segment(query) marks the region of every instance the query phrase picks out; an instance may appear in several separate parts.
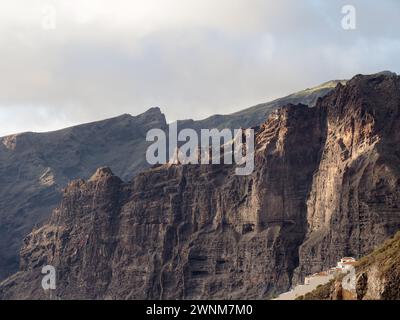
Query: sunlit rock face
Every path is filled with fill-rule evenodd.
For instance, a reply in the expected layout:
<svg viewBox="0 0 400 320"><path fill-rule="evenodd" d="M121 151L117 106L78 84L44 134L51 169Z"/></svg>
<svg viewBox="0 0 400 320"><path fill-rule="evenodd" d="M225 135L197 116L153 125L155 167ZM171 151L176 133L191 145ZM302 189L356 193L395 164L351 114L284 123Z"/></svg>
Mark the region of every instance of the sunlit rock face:
<svg viewBox="0 0 400 320"><path fill-rule="evenodd" d="M146 133L151 129L167 129L166 119L159 108L151 108L146 112L137 116L125 115L105 120L47 133L23 133L0 138L0 281L18 270L18 256L24 236L31 231L33 227L40 225L49 218L52 211L62 199L62 190L71 180L79 178L87 179L98 167L109 166L123 181L128 181L138 173L150 167L145 157L147 148ZM264 122L270 112L287 103L306 103L313 106L318 98L327 94L341 81L331 81L314 88L307 89L273 101L255 106L229 115L216 115L200 121L188 120L178 121L179 129L192 128L197 131L201 129L228 128L235 129L256 126Z"/></svg>
<svg viewBox="0 0 400 320"><path fill-rule="evenodd" d="M264 124L256 130L255 172L248 176L234 175L235 165L170 165L158 166L139 174L129 183L123 181L106 168L101 168L88 180L75 180L65 188L61 203L44 226L36 229L26 237L21 253L20 271L0 284L0 298L127 299L208 299L228 298L233 299L268 298L279 292L287 291L293 283L308 274L334 265L343 256L360 256L370 251L400 228L399 177L399 135L400 78L391 74L356 76L346 86L340 85L312 108L302 105L288 105L272 113ZM43 291L41 268L49 263L57 269L57 289L50 293Z"/></svg>
<svg viewBox="0 0 400 320"><path fill-rule="evenodd" d="M399 77L393 74L385 73L371 76L357 76L344 87L339 87L334 94L330 94L322 103L327 109L327 135L322 156L313 180L311 191L307 200L307 222L309 226L306 239L300 249L300 261L299 274L309 274L333 265L339 256L351 256L360 257L372 251L376 245L400 229L400 189L399 184L400 152L398 146L400 140L399 125L400 88Z"/></svg>

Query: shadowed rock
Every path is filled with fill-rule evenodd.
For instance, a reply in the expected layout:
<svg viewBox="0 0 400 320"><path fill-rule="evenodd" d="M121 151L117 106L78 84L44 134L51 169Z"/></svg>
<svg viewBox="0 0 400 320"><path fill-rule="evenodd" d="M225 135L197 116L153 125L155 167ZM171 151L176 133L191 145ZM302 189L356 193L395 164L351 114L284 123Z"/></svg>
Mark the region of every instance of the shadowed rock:
<svg viewBox="0 0 400 320"><path fill-rule="evenodd" d="M139 174L130 183L125 183L105 169L98 171L96 178L71 184L66 188L62 201L47 224L26 236L21 254L20 271L0 284L0 298L127 299L263 299L288 290L293 283L310 273L327 269L343 256L359 257L369 252L400 228L399 171L400 79L397 75L378 74L369 76L355 76L346 86L340 85L312 108L302 105L289 105L273 112L256 133L255 170L250 176L234 176L234 165L183 165L158 166ZM57 268L57 289L51 295L41 289L41 266L49 263Z"/></svg>
<svg viewBox="0 0 400 320"><path fill-rule="evenodd" d="M0 138L0 280L18 269L18 253L24 236L31 231L33 227L41 225L49 216L61 199L61 191L71 180L81 178L87 180L97 167L108 166L126 182L148 166L145 155L148 144L145 140L147 131L154 128L167 129L166 120L159 108L151 108L146 112L135 117L127 114L114 118L47 133L24 133ZM179 122L180 126L197 129L204 128L238 128L258 125L265 121L266 115L287 102L308 102L313 105L317 99L333 89L338 82L334 81L320 86L293 94L287 97L253 107L234 114L214 116L204 120L196 121L191 120Z"/></svg>

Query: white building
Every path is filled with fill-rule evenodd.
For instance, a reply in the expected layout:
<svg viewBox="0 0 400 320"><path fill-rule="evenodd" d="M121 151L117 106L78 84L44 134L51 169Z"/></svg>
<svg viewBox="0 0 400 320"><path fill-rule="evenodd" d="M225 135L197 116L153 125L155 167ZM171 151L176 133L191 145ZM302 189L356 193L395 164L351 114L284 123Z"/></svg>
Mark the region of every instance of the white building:
<svg viewBox="0 0 400 320"><path fill-rule="evenodd" d="M337 267L335 267L343 272L351 271L353 267L356 262L356 259L352 257L345 257L341 259L340 262L337 263Z"/></svg>

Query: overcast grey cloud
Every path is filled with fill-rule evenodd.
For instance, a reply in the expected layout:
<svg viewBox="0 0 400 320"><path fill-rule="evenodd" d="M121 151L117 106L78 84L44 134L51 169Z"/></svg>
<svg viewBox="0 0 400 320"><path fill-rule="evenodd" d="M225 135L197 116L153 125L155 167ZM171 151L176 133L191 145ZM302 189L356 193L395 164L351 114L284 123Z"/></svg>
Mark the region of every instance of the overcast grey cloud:
<svg viewBox="0 0 400 320"><path fill-rule="evenodd" d="M168 119L201 118L217 113L228 113L333 79L348 78L358 73L371 73L383 70L400 71L400 1L394 0L375 1L371 0L285 0L281 1L241 0L149 0L145 1L125 0L1 0L0 6L0 135L24 131L47 131L79 123L115 116L123 113L138 114L153 106L160 106ZM345 30L341 27L342 7L347 4L355 6L357 15L357 30ZM56 28L51 28L53 10L55 15Z"/></svg>

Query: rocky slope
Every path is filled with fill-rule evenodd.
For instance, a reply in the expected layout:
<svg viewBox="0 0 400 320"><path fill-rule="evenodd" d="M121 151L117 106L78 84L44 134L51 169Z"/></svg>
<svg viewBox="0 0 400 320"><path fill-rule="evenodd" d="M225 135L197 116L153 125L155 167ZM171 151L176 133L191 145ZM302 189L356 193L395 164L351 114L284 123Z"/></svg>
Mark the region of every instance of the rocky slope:
<svg viewBox="0 0 400 320"><path fill-rule="evenodd" d="M87 179L99 166L108 166L126 182L139 172L148 167L145 158L146 143L145 134L151 128L166 128L165 117L158 108L154 108L141 115L134 117L128 115L48 133L26 133L0 138L0 280L18 269L18 254L23 238L35 225L39 225L48 218L61 199L61 191L71 179L82 178ZM187 120L178 123L182 127L196 129L222 127L237 128L258 125L265 121L266 115L283 104L289 102L314 104L317 99L333 89L338 82L334 81L296 93L287 97L253 107L231 115L218 115L199 121Z"/></svg>
<svg viewBox="0 0 400 320"><path fill-rule="evenodd" d="M35 225L39 225L49 217L52 211L60 201L62 196L62 188L70 181L79 177L88 178L100 166L109 166L124 179L130 179L134 174L147 167L144 156L147 145L145 140L146 132L152 128L166 128L165 116L158 109L154 108L136 117L125 115L111 119L78 126L54 132L44 133L26 133L0 138L0 279L17 270L18 266L18 254L24 236L31 231Z"/></svg>
<svg viewBox="0 0 400 320"><path fill-rule="evenodd" d="M204 128L216 128L220 129L227 128L249 128L257 126L265 122L265 120L271 112L282 106L289 104L296 104L300 103L308 105L310 107L314 107L318 99L324 96L330 92L339 84L345 84L347 80L333 80L315 87L306 89L278 99L265 103L260 104L231 114L225 115L214 115L203 120L193 121L195 120L186 120L178 121L178 126L183 128L188 127L198 130Z"/></svg>
<svg viewBox="0 0 400 320"><path fill-rule="evenodd" d="M370 254L360 260L356 265L355 280L355 286L350 289L346 289L346 285L343 285L343 276L336 279L327 284L320 287L301 298L303 300L400 300L400 231L393 238L388 240L381 246Z"/></svg>
<svg viewBox="0 0 400 320"><path fill-rule="evenodd" d="M89 181L78 180L68 185L60 205L46 225L33 231L25 240L21 255L20 271L0 284L0 299L19 298L165 299L200 298L267 298L278 292L287 291L293 282L311 272L326 269L344 255L362 256L400 229L399 177L399 135L400 77L393 74L379 74L369 76L356 76L346 86L340 85L312 108L302 105L289 105L272 113L258 131L256 137L255 170L251 176L234 176L234 166L182 166L176 165L156 167L140 174L129 183L125 183L105 168L99 169ZM57 289L51 293L41 290L41 267L47 264L55 265L57 272Z"/></svg>

